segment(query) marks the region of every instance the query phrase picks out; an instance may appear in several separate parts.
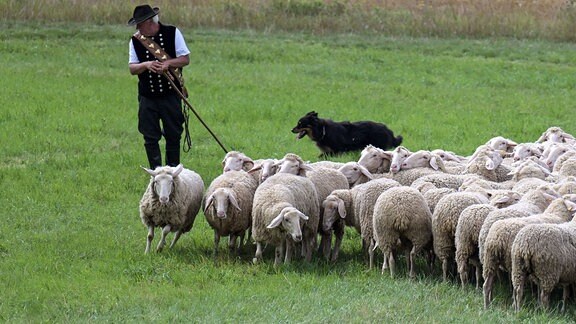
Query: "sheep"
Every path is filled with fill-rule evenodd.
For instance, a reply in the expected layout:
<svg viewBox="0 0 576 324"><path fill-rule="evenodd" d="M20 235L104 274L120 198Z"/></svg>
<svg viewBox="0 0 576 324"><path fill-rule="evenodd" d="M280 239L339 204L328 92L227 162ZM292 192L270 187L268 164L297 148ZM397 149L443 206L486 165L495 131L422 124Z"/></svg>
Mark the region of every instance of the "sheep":
<svg viewBox="0 0 576 324"><path fill-rule="evenodd" d="M396 273L394 252L399 248L399 241L401 246L412 248L407 256L409 273L410 278L415 278L415 258L418 252L429 247L432 241L431 218L431 213L421 193L417 190L413 188L405 186L393 187L383 192L376 201L374 208L373 220L374 238L378 246L384 255L385 261L382 268L383 274L386 266L386 260L388 261L391 275L393 278Z"/></svg>
<svg viewBox="0 0 576 324"><path fill-rule="evenodd" d="M541 144L535 143L521 143L514 147L513 152L513 160L516 162L520 162L530 157L534 157L539 158L541 157L543 152L543 148Z"/></svg>
<svg viewBox="0 0 576 324"><path fill-rule="evenodd" d="M270 158L271 159L264 159L256 160L253 167L249 170L247 172L251 174L255 174L255 178L257 179L259 184L266 180L269 177L275 174L278 170L277 165L278 167L278 160Z"/></svg>
<svg viewBox="0 0 576 324"><path fill-rule="evenodd" d="M481 276L481 266L478 254L478 238L481 226L487 216L491 211L509 206L518 202L521 197L519 193L509 190L492 190L488 191L490 204L477 204L466 207L461 213L456 227L455 236L455 247L456 245L455 259L457 266L457 270L460 276L462 287L464 287L468 282L469 265L475 268L475 276L476 288L479 288Z"/></svg>
<svg viewBox="0 0 576 324"><path fill-rule="evenodd" d="M145 254L149 253L154 234L155 227L162 227L162 235L156 249L157 253L162 251L166 243L165 239L168 233L175 232L170 248L174 246L182 234L189 232L200 209L204 187L203 181L200 175L193 171L185 168L180 164L175 167L166 166L158 167L154 170L143 168L150 176L150 181L141 199L139 207L141 220L148 230Z"/></svg>
<svg viewBox="0 0 576 324"><path fill-rule="evenodd" d="M338 169L340 168L345 164L341 162L329 161L323 160L325 161L312 162L314 163L309 163L309 166L314 169L314 168L321 167L327 168Z"/></svg>
<svg viewBox="0 0 576 324"><path fill-rule="evenodd" d="M380 174L389 172L392 158L392 152L386 151L382 149L376 147L372 145L367 145L362 151L359 159L358 164L363 166L371 173L380 173Z"/></svg>
<svg viewBox="0 0 576 324"><path fill-rule="evenodd" d="M227 152L222 162L223 172L233 171L241 171L239 170L249 171L254 165L254 161L249 157L244 154L244 153L236 151Z"/></svg>
<svg viewBox="0 0 576 324"><path fill-rule="evenodd" d="M576 283L576 269L574 265L576 261L576 219L572 218L570 222L559 224L530 224L521 229L516 236L512 245L512 271L511 275L513 288L513 298L515 311L519 311L522 304L524 284L528 277L537 284L539 293L538 299L542 307L548 308L551 291L559 284L564 287L563 305L566 305L568 294L567 286Z"/></svg>
<svg viewBox="0 0 576 324"><path fill-rule="evenodd" d="M411 188L412 187L420 191L423 195L432 214L434 211L435 207L440 199L448 194L456 192L456 190L451 188L444 187L438 188L431 182L421 181L417 181L423 178L421 178L416 181L412 183Z"/></svg>
<svg viewBox="0 0 576 324"><path fill-rule="evenodd" d="M511 140L505 138L501 136L497 136L489 140L486 144L494 150L499 151L503 151L511 153L513 152L514 147L518 145L517 143Z"/></svg>
<svg viewBox="0 0 576 324"><path fill-rule="evenodd" d="M562 165L559 171L558 170L558 175L560 178L564 178L572 176L576 176L576 158L572 158L565 161L563 161Z"/></svg>
<svg viewBox="0 0 576 324"><path fill-rule="evenodd" d="M316 190L313 183L308 178L286 173L277 173L269 178L257 187L254 196L252 214L252 237L256 244L256 252L252 262L256 263L262 259L262 244L270 244L275 246L275 257L274 266L277 267L282 261L283 253L285 263L289 263L293 252L294 243L302 242L306 261L310 262L319 220L319 208Z"/></svg>
<svg viewBox="0 0 576 324"><path fill-rule="evenodd" d="M363 166L356 162L348 162L338 169L338 170L345 175L349 184L349 188L365 183L375 178L373 174L367 169Z"/></svg>
<svg viewBox="0 0 576 324"><path fill-rule="evenodd" d="M468 162L465 169L464 174L476 174L487 180L498 182L502 182L500 173L495 170L501 166L503 159L502 155L504 151L497 151L486 145L481 145L476 150Z"/></svg>
<svg viewBox="0 0 576 324"><path fill-rule="evenodd" d="M537 143L551 142L554 143L566 143L574 140L575 139L572 135L565 132L559 127L555 126L551 126L553 127L550 127L540 136L536 142Z"/></svg>
<svg viewBox="0 0 576 324"><path fill-rule="evenodd" d="M561 161L558 167L555 166L558 160L562 161L574 155L575 148L568 144L560 143L556 143L549 147L543 154L542 159L544 163L550 171L556 170L557 172L561 166ZM565 158L561 158L561 156L568 154Z"/></svg>
<svg viewBox="0 0 576 324"><path fill-rule="evenodd" d="M513 241L519 230L529 224L546 223L562 223L570 220L576 207L576 195L566 195L552 201L543 213L520 218L510 218L497 221L492 225L486 238L485 247L485 251L483 257L483 275L485 282L483 287L484 301L484 307L487 309L492 299L493 281L497 271L502 268L505 272L510 272L512 267L511 252Z"/></svg>
<svg viewBox="0 0 576 324"><path fill-rule="evenodd" d="M357 232L361 234L362 242L362 246L367 250L369 257L369 269L373 268L373 247L375 242L373 236L372 218L373 214L375 201L381 193L393 187L400 186L398 182L385 178L380 178L354 187L350 189L335 190L324 200L323 205L324 209L323 222L324 231L333 230L336 238L333 250L331 256L331 261L336 261L344 233L344 226L354 227Z"/></svg>
<svg viewBox="0 0 576 324"><path fill-rule="evenodd" d="M401 169L411 169L421 167L426 167L431 168L437 171L441 171L446 172L444 161L437 155L425 150L420 150L413 153L404 160L401 164Z"/></svg>
<svg viewBox="0 0 576 324"><path fill-rule="evenodd" d="M323 167L318 167L312 168L306 163L296 154L288 153L280 162L278 173L289 173L308 177L314 185L316 189L318 200L320 218L318 232L322 237L320 249L327 260L330 256L331 231L323 231L322 226L322 219L323 211L322 203L327 196L334 190L341 189L349 189L348 179L339 171L335 169Z"/></svg>
<svg viewBox="0 0 576 324"><path fill-rule="evenodd" d="M560 195L576 193L576 176L569 176L564 178L563 178L553 184L553 189Z"/></svg>
<svg viewBox="0 0 576 324"><path fill-rule="evenodd" d="M401 166L405 159L413 153L403 146L398 146L392 151L392 155L390 167L390 172L392 173L396 173L401 170Z"/></svg>
<svg viewBox="0 0 576 324"><path fill-rule="evenodd" d="M571 150L570 150L560 155L556 160L552 168L552 172L554 172L559 173L559 172L563 166L566 161L575 159L576 157L576 148Z"/></svg>
<svg viewBox="0 0 576 324"><path fill-rule="evenodd" d="M462 187L465 182L469 182L475 179L481 179L477 176L472 174L468 175L451 174L449 173L436 172L428 175L425 175L415 180L412 184L412 186L417 186L421 182L428 182L433 183L436 187L441 188L449 188L457 190Z"/></svg>
<svg viewBox="0 0 576 324"><path fill-rule="evenodd" d="M445 161L462 162L466 161L466 158L458 155L453 152L447 151L440 149L435 149L430 152L442 158Z"/></svg>
<svg viewBox="0 0 576 324"><path fill-rule="evenodd" d="M502 219L518 217L524 217L541 213L547 208L551 201L559 196L556 191L553 190L552 185L543 185L524 194L518 203L512 205L505 208L499 209L492 212L487 216L482 226L479 235L478 244L480 260L483 260L485 241L491 226L497 221Z"/></svg>
<svg viewBox="0 0 576 324"><path fill-rule="evenodd" d="M250 229L252 221L252 205L255 191L258 185L257 181L245 171L230 171L222 174L215 178L211 183L205 193L203 201L203 209L205 217L209 225L214 231L214 256L217 256L219 240L223 236L229 236L229 249L231 253L235 253L237 248L236 239L240 238L239 246L243 245L245 232Z"/></svg>
<svg viewBox="0 0 576 324"><path fill-rule="evenodd" d="M438 203L432 215L432 231L434 239L433 245L435 253L442 263L443 277L444 282L448 279L448 272L451 261L455 256L455 233L458 220L462 211L468 206L476 204L489 204L487 192L474 192L468 191L466 192L458 192L444 196Z"/></svg>

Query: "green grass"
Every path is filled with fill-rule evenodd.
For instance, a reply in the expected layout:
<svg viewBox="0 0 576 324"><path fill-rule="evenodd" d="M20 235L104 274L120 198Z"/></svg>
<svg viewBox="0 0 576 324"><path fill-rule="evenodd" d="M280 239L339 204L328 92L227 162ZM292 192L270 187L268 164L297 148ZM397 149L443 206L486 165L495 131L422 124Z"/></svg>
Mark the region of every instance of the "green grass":
<svg viewBox="0 0 576 324"><path fill-rule="evenodd" d="M420 264L417 280L408 280L402 259L397 279L366 269L357 234L348 230L340 260L334 266L315 259L310 265L299 261L273 270L271 250L267 250L263 264L251 265L253 245L238 258L227 256L223 245L217 262L212 261L212 233L201 213L193 230L182 238L174 250L144 255L146 230L138 218L138 203L149 178L138 166L146 164L142 139L137 130L136 78L127 71L127 44L132 29L123 26L59 25L36 26L32 24L3 23L0 38L1 90L0 103L0 203L3 220L0 224L0 322L151 322L155 321L218 322L571 322L576 313L573 303L563 315L556 309L546 312L536 309L532 295L519 315L510 310L511 296L507 284L498 285L493 309L483 311L481 293L470 288L462 290L456 283L442 283L439 265L428 275ZM206 30L183 30L191 51L191 64L184 70L192 104L228 149L240 150L253 158L281 157L289 151L316 162L318 151L308 139L297 141L290 131L299 117L312 110L335 120L380 120L406 139L404 143L411 150L442 148L466 155L493 136L501 135L519 142L534 141L551 125L575 134L576 47L572 44L502 39L485 40L392 38L339 35L320 37L301 34L268 34ZM198 172L207 184L220 173L224 153L192 115L190 122L193 145L191 152L183 154L182 163ZM348 154L335 159L341 161L357 160L359 154ZM555 308L560 296L554 295Z"/></svg>

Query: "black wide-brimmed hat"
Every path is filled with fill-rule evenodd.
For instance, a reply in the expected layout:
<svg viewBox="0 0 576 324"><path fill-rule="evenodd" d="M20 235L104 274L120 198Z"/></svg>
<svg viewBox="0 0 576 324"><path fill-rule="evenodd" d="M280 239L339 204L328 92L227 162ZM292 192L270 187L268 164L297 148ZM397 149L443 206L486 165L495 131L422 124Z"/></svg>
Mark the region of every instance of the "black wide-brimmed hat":
<svg viewBox="0 0 576 324"><path fill-rule="evenodd" d="M134 8L133 17L129 20L127 24L130 25L135 25L140 23L144 21L157 15L159 11L159 8L157 7L152 8L151 6L146 4L147 5L140 5Z"/></svg>

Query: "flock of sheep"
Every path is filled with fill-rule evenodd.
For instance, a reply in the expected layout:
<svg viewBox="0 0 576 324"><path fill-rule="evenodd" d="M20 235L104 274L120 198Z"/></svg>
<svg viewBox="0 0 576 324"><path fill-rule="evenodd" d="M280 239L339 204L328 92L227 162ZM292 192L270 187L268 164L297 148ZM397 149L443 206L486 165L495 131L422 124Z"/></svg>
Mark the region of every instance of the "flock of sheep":
<svg viewBox="0 0 576 324"><path fill-rule="evenodd" d="M329 260L336 262L346 226L353 227L361 236L363 250L367 252L369 269L374 267L374 253L378 248L383 254L382 272L389 270L394 277L398 254L405 253L410 278L415 276L415 259L423 254L430 269L437 259L441 264L444 281L456 272L463 287L473 281L483 291L485 308L490 306L494 281L508 277L512 283L513 308L521 309L525 286L530 282L537 287L539 305L549 307L551 293L556 287L563 288L563 306L567 301L576 279L576 195L571 193L576 189L576 139L558 127L550 127L535 142L519 143L499 136L491 139L477 148L473 155L465 157L441 150L412 152L401 145L392 151L385 151L370 145L363 150L358 161L343 163L327 161L309 163L289 152L281 160L269 159L254 160L238 151L228 152L222 161L223 173L214 179L206 189L200 175L181 166L144 169L152 176L140 204L140 218L148 229L146 253L150 251L155 227L162 227L162 237L155 250L162 251L167 233L174 232L171 248L182 234L191 230L194 220L201 208L214 233L214 255L218 253L219 238L229 236L229 252L234 253L247 242L254 241L256 246L253 262L260 262L266 245L275 247L275 266L299 256L309 262L316 253Z"/></svg>

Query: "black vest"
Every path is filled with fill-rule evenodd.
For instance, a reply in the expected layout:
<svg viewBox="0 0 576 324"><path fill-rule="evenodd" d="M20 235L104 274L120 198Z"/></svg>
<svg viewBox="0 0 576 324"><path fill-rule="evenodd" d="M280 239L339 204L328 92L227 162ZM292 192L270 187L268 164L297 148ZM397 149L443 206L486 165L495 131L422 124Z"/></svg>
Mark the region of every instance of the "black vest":
<svg viewBox="0 0 576 324"><path fill-rule="evenodd" d="M159 97L176 94L168 80L162 75L150 71L146 71L138 75L139 79L138 87L139 95L147 97ZM157 34L151 37L150 38L157 44L172 58L176 58L175 37L176 27L169 25L164 25L160 23L160 28ZM151 61L157 60L155 56L146 49L142 43L133 36L132 41L136 53L140 62Z"/></svg>

